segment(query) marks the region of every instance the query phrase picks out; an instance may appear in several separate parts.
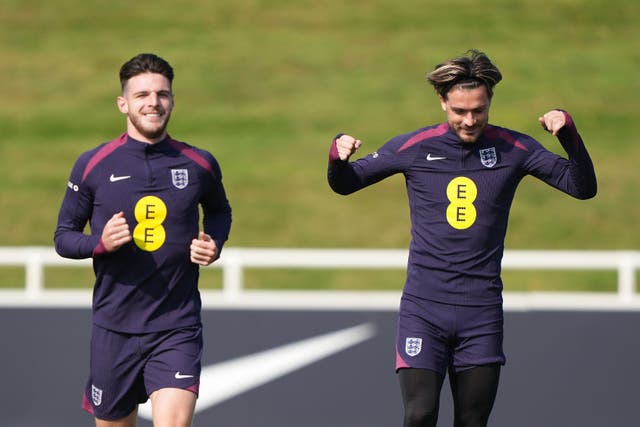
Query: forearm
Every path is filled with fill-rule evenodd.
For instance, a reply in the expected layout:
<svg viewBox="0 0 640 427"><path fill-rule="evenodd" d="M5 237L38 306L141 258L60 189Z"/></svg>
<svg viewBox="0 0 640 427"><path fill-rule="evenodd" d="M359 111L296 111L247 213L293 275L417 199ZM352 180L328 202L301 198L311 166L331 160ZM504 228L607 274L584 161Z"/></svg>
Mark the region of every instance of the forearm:
<svg viewBox="0 0 640 427"><path fill-rule="evenodd" d="M232 221L231 207L227 203L223 210L211 212L205 211L203 219L203 226L204 232L211 236L216 243L219 252L221 251L223 246L228 239L230 232Z"/></svg>
<svg viewBox="0 0 640 427"><path fill-rule="evenodd" d="M54 243L56 252L61 256L66 258L77 259L91 258L94 254L98 254L104 251L101 244L99 236L86 235L79 231L70 230L58 227L54 236Z"/></svg>
<svg viewBox="0 0 640 427"><path fill-rule="evenodd" d="M593 164L585 145L571 117L568 113L564 112L566 121L565 126L557 134L559 141L568 155L569 161L569 176L574 188L574 196L582 199L586 199L594 197L597 191L597 181Z"/></svg>
<svg viewBox="0 0 640 427"><path fill-rule="evenodd" d="M336 146L336 141L335 138L330 148L327 177L329 185L335 193L345 195L350 194L360 189L364 186L361 179L354 169L353 165L348 160L344 161L339 158Z"/></svg>

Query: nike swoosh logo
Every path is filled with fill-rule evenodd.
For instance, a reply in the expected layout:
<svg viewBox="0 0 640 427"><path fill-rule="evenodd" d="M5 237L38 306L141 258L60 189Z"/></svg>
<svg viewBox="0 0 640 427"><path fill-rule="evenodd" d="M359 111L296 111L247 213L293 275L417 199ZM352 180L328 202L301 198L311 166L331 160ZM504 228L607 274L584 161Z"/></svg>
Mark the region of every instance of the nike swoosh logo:
<svg viewBox="0 0 640 427"><path fill-rule="evenodd" d="M307 366L315 362L352 347L373 337L376 333L374 324L366 323L360 325L329 333L238 358L203 367L200 378L199 396L196 402L195 412L198 413L229 399ZM139 416L148 420L152 420L150 400L139 406Z"/></svg>
<svg viewBox="0 0 640 427"><path fill-rule="evenodd" d="M431 153L428 153L427 158L426 156L427 161L441 160L445 160L446 158L447 157L436 156L432 156Z"/></svg>
<svg viewBox="0 0 640 427"><path fill-rule="evenodd" d="M112 173L109 179L111 183L112 182L115 182L131 178L131 176L114 176Z"/></svg>
<svg viewBox="0 0 640 427"><path fill-rule="evenodd" d="M176 379L180 379L193 378L193 375L182 374L178 371L179 372L176 372L174 376Z"/></svg>

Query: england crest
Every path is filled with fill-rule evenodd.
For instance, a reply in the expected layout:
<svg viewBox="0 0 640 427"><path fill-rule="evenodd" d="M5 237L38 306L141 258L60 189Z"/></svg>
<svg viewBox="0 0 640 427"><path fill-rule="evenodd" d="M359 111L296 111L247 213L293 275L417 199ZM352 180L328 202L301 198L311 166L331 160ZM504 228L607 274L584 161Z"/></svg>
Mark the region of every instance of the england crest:
<svg viewBox="0 0 640 427"><path fill-rule="evenodd" d="M487 149L482 149L479 151L481 162L485 167L490 168L494 166L497 162L497 156L495 148L496 147L492 147Z"/></svg>
<svg viewBox="0 0 640 427"><path fill-rule="evenodd" d="M422 346L422 338L414 337L407 337L405 345L405 351L407 355L413 357L417 355L421 352Z"/></svg>
<svg viewBox="0 0 640 427"><path fill-rule="evenodd" d="M179 189L184 189L188 184L188 169L171 169L172 182L175 187Z"/></svg>
<svg viewBox="0 0 640 427"><path fill-rule="evenodd" d="M92 399L94 406L100 406L102 402L102 398L103 390L98 388L94 385L92 383L91 388Z"/></svg>

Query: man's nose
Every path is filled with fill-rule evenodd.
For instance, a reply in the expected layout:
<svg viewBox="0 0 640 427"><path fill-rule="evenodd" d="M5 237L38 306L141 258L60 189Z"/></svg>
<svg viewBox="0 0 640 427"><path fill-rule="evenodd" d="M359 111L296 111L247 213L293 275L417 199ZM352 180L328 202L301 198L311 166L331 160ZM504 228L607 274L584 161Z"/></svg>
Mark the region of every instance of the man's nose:
<svg viewBox="0 0 640 427"><path fill-rule="evenodd" d="M160 99L157 93L153 92L152 91L149 95L148 99L149 105L151 105L155 106L159 105L159 99Z"/></svg>
<svg viewBox="0 0 640 427"><path fill-rule="evenodd" d="M471 112L470 112L466 114L465 113L463 120L464 125L469 126L475 125L476 119L475 115Z"/></svg>

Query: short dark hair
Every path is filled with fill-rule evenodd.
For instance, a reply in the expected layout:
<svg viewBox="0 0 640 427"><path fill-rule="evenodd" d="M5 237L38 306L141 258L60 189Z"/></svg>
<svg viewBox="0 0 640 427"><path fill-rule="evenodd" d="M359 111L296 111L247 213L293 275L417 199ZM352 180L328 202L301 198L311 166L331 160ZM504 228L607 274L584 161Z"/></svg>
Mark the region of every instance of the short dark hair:
<svg viewBox="0 0 640 427"><path fill-rule="evenodd" d="M465 89L470 89L479 87L483 85L486 87L489 97L493 97L493 89L496 84L501 81L502 75L498 69L484 53L474 49L467 51L465 56L458 57L444 62L437 65L433 71L427 74L427 80L434 88L437 93L445 99L449 91L454 87Z"/></svg>
<svg viewBox="0 0 640 427"><path fill-rule="evenodd" d="M148 53L143 53L134 57L122 65L119 74L121 88L123 91L129 79L137 75L144 73L156 73L165 76L171 84L175 75L170 64L162 58L154 54Z"/></svg>

